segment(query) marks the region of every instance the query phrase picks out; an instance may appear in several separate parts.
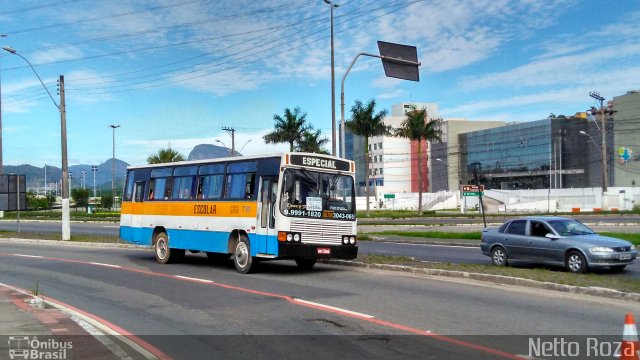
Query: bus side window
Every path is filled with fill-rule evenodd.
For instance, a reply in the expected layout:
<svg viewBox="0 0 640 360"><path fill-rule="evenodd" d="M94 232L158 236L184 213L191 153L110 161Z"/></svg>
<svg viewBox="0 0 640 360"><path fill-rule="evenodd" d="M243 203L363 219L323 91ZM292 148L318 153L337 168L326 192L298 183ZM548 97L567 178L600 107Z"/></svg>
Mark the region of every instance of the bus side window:
<svg viewBox="0 0 640 360"><path fill-rule="evenodd" d="M134 182L134 171L128 171L124 195L123 197L123 201L130 201L132 200L132 196L134 189L133 190Z"/></svg>
<svg viewBox="0 0 640 360"><path fill-rule="evenodd" d="M135 197L134 201L137 202L141 202L143 201L144 193L144 182L136 182L135 185Z"/></svg>

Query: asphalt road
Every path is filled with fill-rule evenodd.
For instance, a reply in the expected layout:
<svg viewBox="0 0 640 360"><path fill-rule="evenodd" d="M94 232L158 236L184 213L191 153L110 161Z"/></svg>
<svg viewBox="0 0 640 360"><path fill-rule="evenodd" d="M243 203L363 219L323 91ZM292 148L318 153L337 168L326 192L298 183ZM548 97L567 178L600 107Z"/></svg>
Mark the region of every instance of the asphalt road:
<svg viewBox="0 0 640 360"><path fill-rule="evenodd" d="M364 241L359 244L360 252L366 254L374 254L394 256L410 256L422 261L445 262L460 264L490 264L489 258L482 255L478 247L465 247L403 243L398 239L391 236L376 236L376 238L382 238L382 241ZM71 227L71 233L110 236L118 236L119 225L115 223L87 222L72 222ZM22 232L60 233L60 222L22 221L21 226ZM635 278L640 278L640 262L636 262L629 266L621 273L613 273L605 269L595 272L608 276L615 276ZM631 231L640 231L640 227L629 224L625 225L592 225L595 231L621 231L620 229ZM380 231L398 227L407 231L425 229L424 225L414 226L379 226L361 225L358 230L371 231ZM477 224L463 226L455 225L448 227L439 226L434 229L440 231L478 231L483 226ZM17 225L15 221L6 221L0 221L0 230L8 230L15 231ZM529 267L534 265L527 263L519 262L512 265Z"/></svg>
<svg viewBox="0 0 640 360"><path fill-rule="evenodd" d="M157 265L150 250L124 249L12 243L0 240L0 282L24 288L33 288L37 282L41 293L95 314L143 338L174 358L271 358L296 354L296 358L387 358L488 359L511 358L495 349L526 355L529 338L544 336L609 336L620 340L625 312L640 314L640 304L547 291L457 280L444 280L391 272L371 271L320 264L312 272L302 272L290 261L262 263L258 274L242 275L234 271L231 264L210 265L201 254L188 256L183 264Z"/></svg>

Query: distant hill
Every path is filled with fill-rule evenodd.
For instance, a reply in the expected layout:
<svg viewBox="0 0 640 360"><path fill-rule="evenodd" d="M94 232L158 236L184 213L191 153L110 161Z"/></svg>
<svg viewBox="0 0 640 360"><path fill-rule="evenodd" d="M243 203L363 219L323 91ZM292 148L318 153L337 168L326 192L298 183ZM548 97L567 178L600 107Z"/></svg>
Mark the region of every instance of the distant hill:
<svg viewBox="0 0 640 360"><path fill-rule="evenodd" d="M115 179L116 187L120 192L123 187L124 181L126 174L126 167L130 165L126 162L116 159L110 159L101 164L97 165L98 169L95 175L95 183L97 189L111 189L112 169L112 162L115 161ZM37 189L41 192L44 187L45 179L45 168L25 164L16 166L7 165L3 166L5 174L12 173L26 175L28 189L33 190ZM230 156L231 150L225 147L208 144L199 144L192 149L188 156L188 160L195 160L212 159ZM85 188L89 189L93 189L93 178L92 165L83 164L70 166L69 170L72 176L71 183L72 188L81 186L82 171L86 171L85 182ZM60 167L46 165L46 180L50 185L50 189L54 189L52 184L60 180L62 171ZM237 156L243 156L239 152Z"/></svg>
<svg viewBox="0 0 640 360"><path fill-rule="evenodd" d="M225 157L231 156L230 155L231 150L225 147L208 144L199 144L194 147L188 156L188 160L196 160L211 159ZM242 154L237 153L238 157Z"/></svg>
<svg viewBox="0 0 640 360"><path fill-rule="evenodd" d="M95 178L96 188L111 188L112 170L112 162L115 161L115 173L116 186L119 190L122 187L126 173L126 167L130 165L123 161L116 159L110 159L101 164L97 165L96 180ZM35 167L31 165L25 164L23 165L13 166L9 165L4 167L4 174L13 173L26 175L27 183L27 188L35 190L38 189L43 190L45 179L45 167ZM82 171L86 171L85 182L85 186L88 190L93 188L93 178L92 165L74 165L68 167L72 176L71 183L72 188L81 186ZM46 181L50 184L60 180L62 172L61 168L54 166L46 165Z"/></svg>

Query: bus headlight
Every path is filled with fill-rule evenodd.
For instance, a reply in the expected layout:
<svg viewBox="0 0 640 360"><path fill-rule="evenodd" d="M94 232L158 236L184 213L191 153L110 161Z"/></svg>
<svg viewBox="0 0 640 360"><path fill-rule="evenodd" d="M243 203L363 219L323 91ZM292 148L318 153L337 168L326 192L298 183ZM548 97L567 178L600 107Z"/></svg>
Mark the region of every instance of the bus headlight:
<svg viewBox="0 0 640 360"><path fill-rule="evenodd" d="M351 245L355 245L356 241L356 238L353 236L349 238L349 241Z"/></svg>
<svg viewBox="0 0 640 360"><path fill-rule="evenodd" d="M293 240L293 235L290 233L288 233L286 237L287 241L290 242Z"/></svg>
<svg viewBox="0 0 640 360"><path fill-rule="evenodd" d="M297 234L297 233L293 235L293 238L294 242L300 242L301 240L300 234Z"/></svg>

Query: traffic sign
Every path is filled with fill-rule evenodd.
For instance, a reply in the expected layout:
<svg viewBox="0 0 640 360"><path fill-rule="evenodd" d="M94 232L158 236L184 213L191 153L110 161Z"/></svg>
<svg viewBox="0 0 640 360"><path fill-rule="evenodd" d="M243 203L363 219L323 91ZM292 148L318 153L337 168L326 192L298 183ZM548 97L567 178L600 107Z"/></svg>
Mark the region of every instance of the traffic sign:
<svg viewBox="0 0 640 360"><path fill-rule="evenodd" d="M480 185L480 188L476 185L464 185L463 184L462 189L463 196L479 196L484 194L484 185Z"/></svg>
<svg viewBox="0 0 640 360"><path fill-rule="evenodd" d="M384 198L387 199L393 199L395 198L395 194L384 194Z"/></svg>

